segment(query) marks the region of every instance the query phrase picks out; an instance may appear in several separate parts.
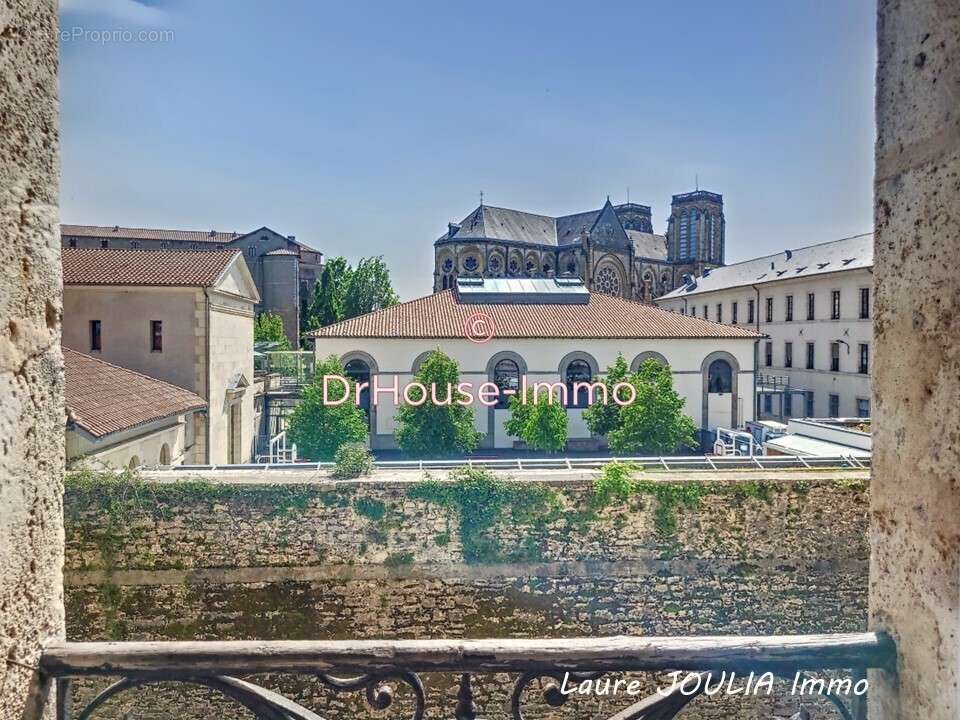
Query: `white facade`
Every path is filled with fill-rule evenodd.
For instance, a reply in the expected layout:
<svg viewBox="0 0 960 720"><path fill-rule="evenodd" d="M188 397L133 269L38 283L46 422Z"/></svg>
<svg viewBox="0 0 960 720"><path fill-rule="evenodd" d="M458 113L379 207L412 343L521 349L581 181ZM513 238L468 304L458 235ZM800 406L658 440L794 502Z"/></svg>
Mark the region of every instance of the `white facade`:
<svg viewBox="0 0 960 720"><path fill-rule="evenodd" d="M746 273L734 265L712 271L708 278L695 278L697 288L687 293L681 288L655 301L658 307L728 324L748 325L769 336L758 344L757 384L774 392L760 394L757 411L759 418L822 417L866 417L870 415L872 348L873 281L871 248L868 262L849 263L850 270L834 259L820 272L809 274L809 268L817 268L818 246L795 251L789 261L782 255L745 262L762 268L763 273L752 273L757 282L741 284ZM724 287L726 270L737 275L733 285ZM846 247L833 254L842 256ZM782 392L787 384L792 392Z"/></svg>
<svg viewBox="0 0 960 720"><path fill-rule="evenodd" d="M96 438L76 427L68 427L66 431L66 457L68 463L81 460L94 467L107 469L130 468L153 465L181 465L186 461L188 441L192 447L192 439L187 437L188 422L191 426L195 421L192 413L162 419L150 424L111 434L108 438Z"/></svg>
<svg viewBox="0 0 960 720"><path fill-rule="evenodd" d="M333 354L345 364L352 360L362 360L379 379L381 386L393 386L395 374L401 387L410 381L423 358L437 347L459 364L461 381L471 383L476 390L484 382L492 382L494 366L501 359L514 359L529 385L535 382L560 382L565 375L566 367L573 360L585 360L593 374L603 374L620 353L634 369L646 356L665 361L672 370L675 388L685 400L685 411L704 432L720 426L740 425L753 418L754 338L712 338L642 339L496 338L485 344L477 344L465 339L442 339L317 337L315 350L318 361ZM509 416L509 410L488 408L476 400L473 406L476 430L484 434L481 448L513 448L516 438L508 436L503 426ZM371 412L371 445L376 448L395 448L393 436L397 409L389 393L382 393ZM707 394L707 368L716 358L730 362L734 392ZM591 437L582 418L583 409L569 408L570 449L590 449L597 446L597 439Z"/></svg>

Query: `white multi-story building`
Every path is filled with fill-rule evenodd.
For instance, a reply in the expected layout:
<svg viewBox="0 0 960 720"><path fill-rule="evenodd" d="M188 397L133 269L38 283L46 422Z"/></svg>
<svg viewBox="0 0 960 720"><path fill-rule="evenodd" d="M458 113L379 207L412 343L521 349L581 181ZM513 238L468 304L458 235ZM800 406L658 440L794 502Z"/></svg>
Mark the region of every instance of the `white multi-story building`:
<svg viewBox="0 0 960 720"><path fill-rule="evenodd" d="M768 336L759 343L757 390L758 418L818 417L870 417L870 377L872 348L873 254L873 235L865 234L754 259L709 270L655 301L660 308L731 325L748 325Z"/></svg>

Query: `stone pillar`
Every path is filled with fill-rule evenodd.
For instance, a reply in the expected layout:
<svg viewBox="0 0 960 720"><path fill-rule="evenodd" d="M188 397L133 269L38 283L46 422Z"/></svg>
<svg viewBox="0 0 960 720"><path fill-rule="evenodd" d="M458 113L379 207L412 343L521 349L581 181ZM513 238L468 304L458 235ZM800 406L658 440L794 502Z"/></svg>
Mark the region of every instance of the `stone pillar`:
<svg viewBox="0 0 960 720"><path fill-rule="evenodd" d="M893 634L898 646L897 672L871 674L871 717L934 720L960 718L960 397L960 0L880 0L878 21L877 124L875 196L875 363L873 371L873 474L871 508L870 626Z"/></svg>
<svg viewBox="0 0 960 720"><path fill-rule="evenodd" d="M63 557L62 479L64 462L64 421L62 357L60 352L61 278L59 251L58 185L59 181L57 7L56 0L8 0L0 5L0 239L0 442L0 718L20 718L29 704L44 696L35 669L44 642L64 637L62 574Z"/></svg>

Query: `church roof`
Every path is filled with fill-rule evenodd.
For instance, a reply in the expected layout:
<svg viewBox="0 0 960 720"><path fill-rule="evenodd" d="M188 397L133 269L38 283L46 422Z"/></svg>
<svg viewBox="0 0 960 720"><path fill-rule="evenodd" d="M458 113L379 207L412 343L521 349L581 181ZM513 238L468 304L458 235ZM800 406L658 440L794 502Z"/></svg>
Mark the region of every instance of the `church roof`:
<svg viewBox="0 0 960 720"><path fill-rule="evenodd" d="M626 230L627 235L633 245L636 255L643 258L665 261L667 260L667 248L665 236L632 230Z"/></svg>
<svg viewBox="0 0 960 720"><path fill-rule="evenodd" d="M486 205L480 205L461 221L452 238L445 235L438 240L454 239L458 241L485 240L508 241L540 245L562 246L577 242L583 231L591 231L606 208L606 204L602 208L570 215L555 217ZM650 258L658 255L645 255ZM635 206L643 209L647 206Z"/></svg>
<svg viewBox="0 0 960 720"><path fill-rule="evenodd" d="M464 339L467 319L479 312L490 317L495 327L494 336L498 338L616 338L693 339L710 338L753 339L763 336L747 327L726 325L660 309L654 306L600 293L590 293L588 302L571 304L502 302L498 303L463 302L453 288L321 328L308 334L313 337L378 338L447 338Z"/></svg>
<svg viewBox="0 0 960 720"><path fill-rule="evenodd" d="M658 300L671 299L731 288L761 284L794 278L804 278L841 271L873 267L873 233L859 235L756 258L742 262L710 269L707 275L694 278L692 282L662 296Z"/></svg>

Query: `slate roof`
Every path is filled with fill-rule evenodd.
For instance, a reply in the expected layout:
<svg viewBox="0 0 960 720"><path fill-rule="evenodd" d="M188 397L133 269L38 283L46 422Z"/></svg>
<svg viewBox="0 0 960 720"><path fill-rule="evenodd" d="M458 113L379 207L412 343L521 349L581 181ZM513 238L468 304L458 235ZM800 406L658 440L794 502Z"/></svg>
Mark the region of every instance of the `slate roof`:
<svg viewBox="0 0 960 720"><path fill-rule="evenodd" d="M187 390L64 347L63 352L65 364L65 400L69 420L97 438L161 419L206 407L202 398Z"/></svg>
<svg viewBox="0 0 960 720"><path fill-rule="evenodd" d="M582 304L461 303L454 290L450 289L321 328L308 334L315 337L394 338L464 338L465 323L468 317L481 311L492 318L496 327L494 335L499 338L664 338L756 338L762 335L742 326L728 326L668 311L649 305L599 293L590 293L589 302Z"/></svg>
<svg viewBox="0 0 960 720"><path fill-rule="evenodd" d="M154 240L183 241L203 243L228 243L243 234L235 232L227 232L191 230L136 228L113 226L79 225L61 224L61 236L90 237L100 239Z"/></svg>
<svg viewBox="0 0 960 720"><path fill-rule="evenodd" d="M626 230L627 235L632 243L637 256L650 259L667 261L667 248L665 236L632 230Z"/></svg>
<svg viewBox="0 0 960 720"><path fill-rule="evenodd" d="M692 284L679 287L657 299L659 300L690 296L723 289L761 284L794 278L805 278L845 270L873 267L873 233L868 233L788 251L790 256L783 252L712 269L707 276L697 276Z"/></svg>
<svg viewBox="0 0 960 720"><path fill-rule="evenodd" d="M584 230L590 232L604 208L563 216L555 217L535 214L522 211L486 205L480 205L459 223L460 229L456 231L452 239L459 241L480 240L498 240L543 245L563 246L577 242ZM445 235L437 240L451 239Z"/></svg>
<svg viewBox="0 0 960 720"><path fill-rule="evenodd" d="M62 248L63 281L65 285L124 285L209 287L215 283L236 258L242 256L239 250L204 251L176 250L156 250L96 249Z"/></svg>

